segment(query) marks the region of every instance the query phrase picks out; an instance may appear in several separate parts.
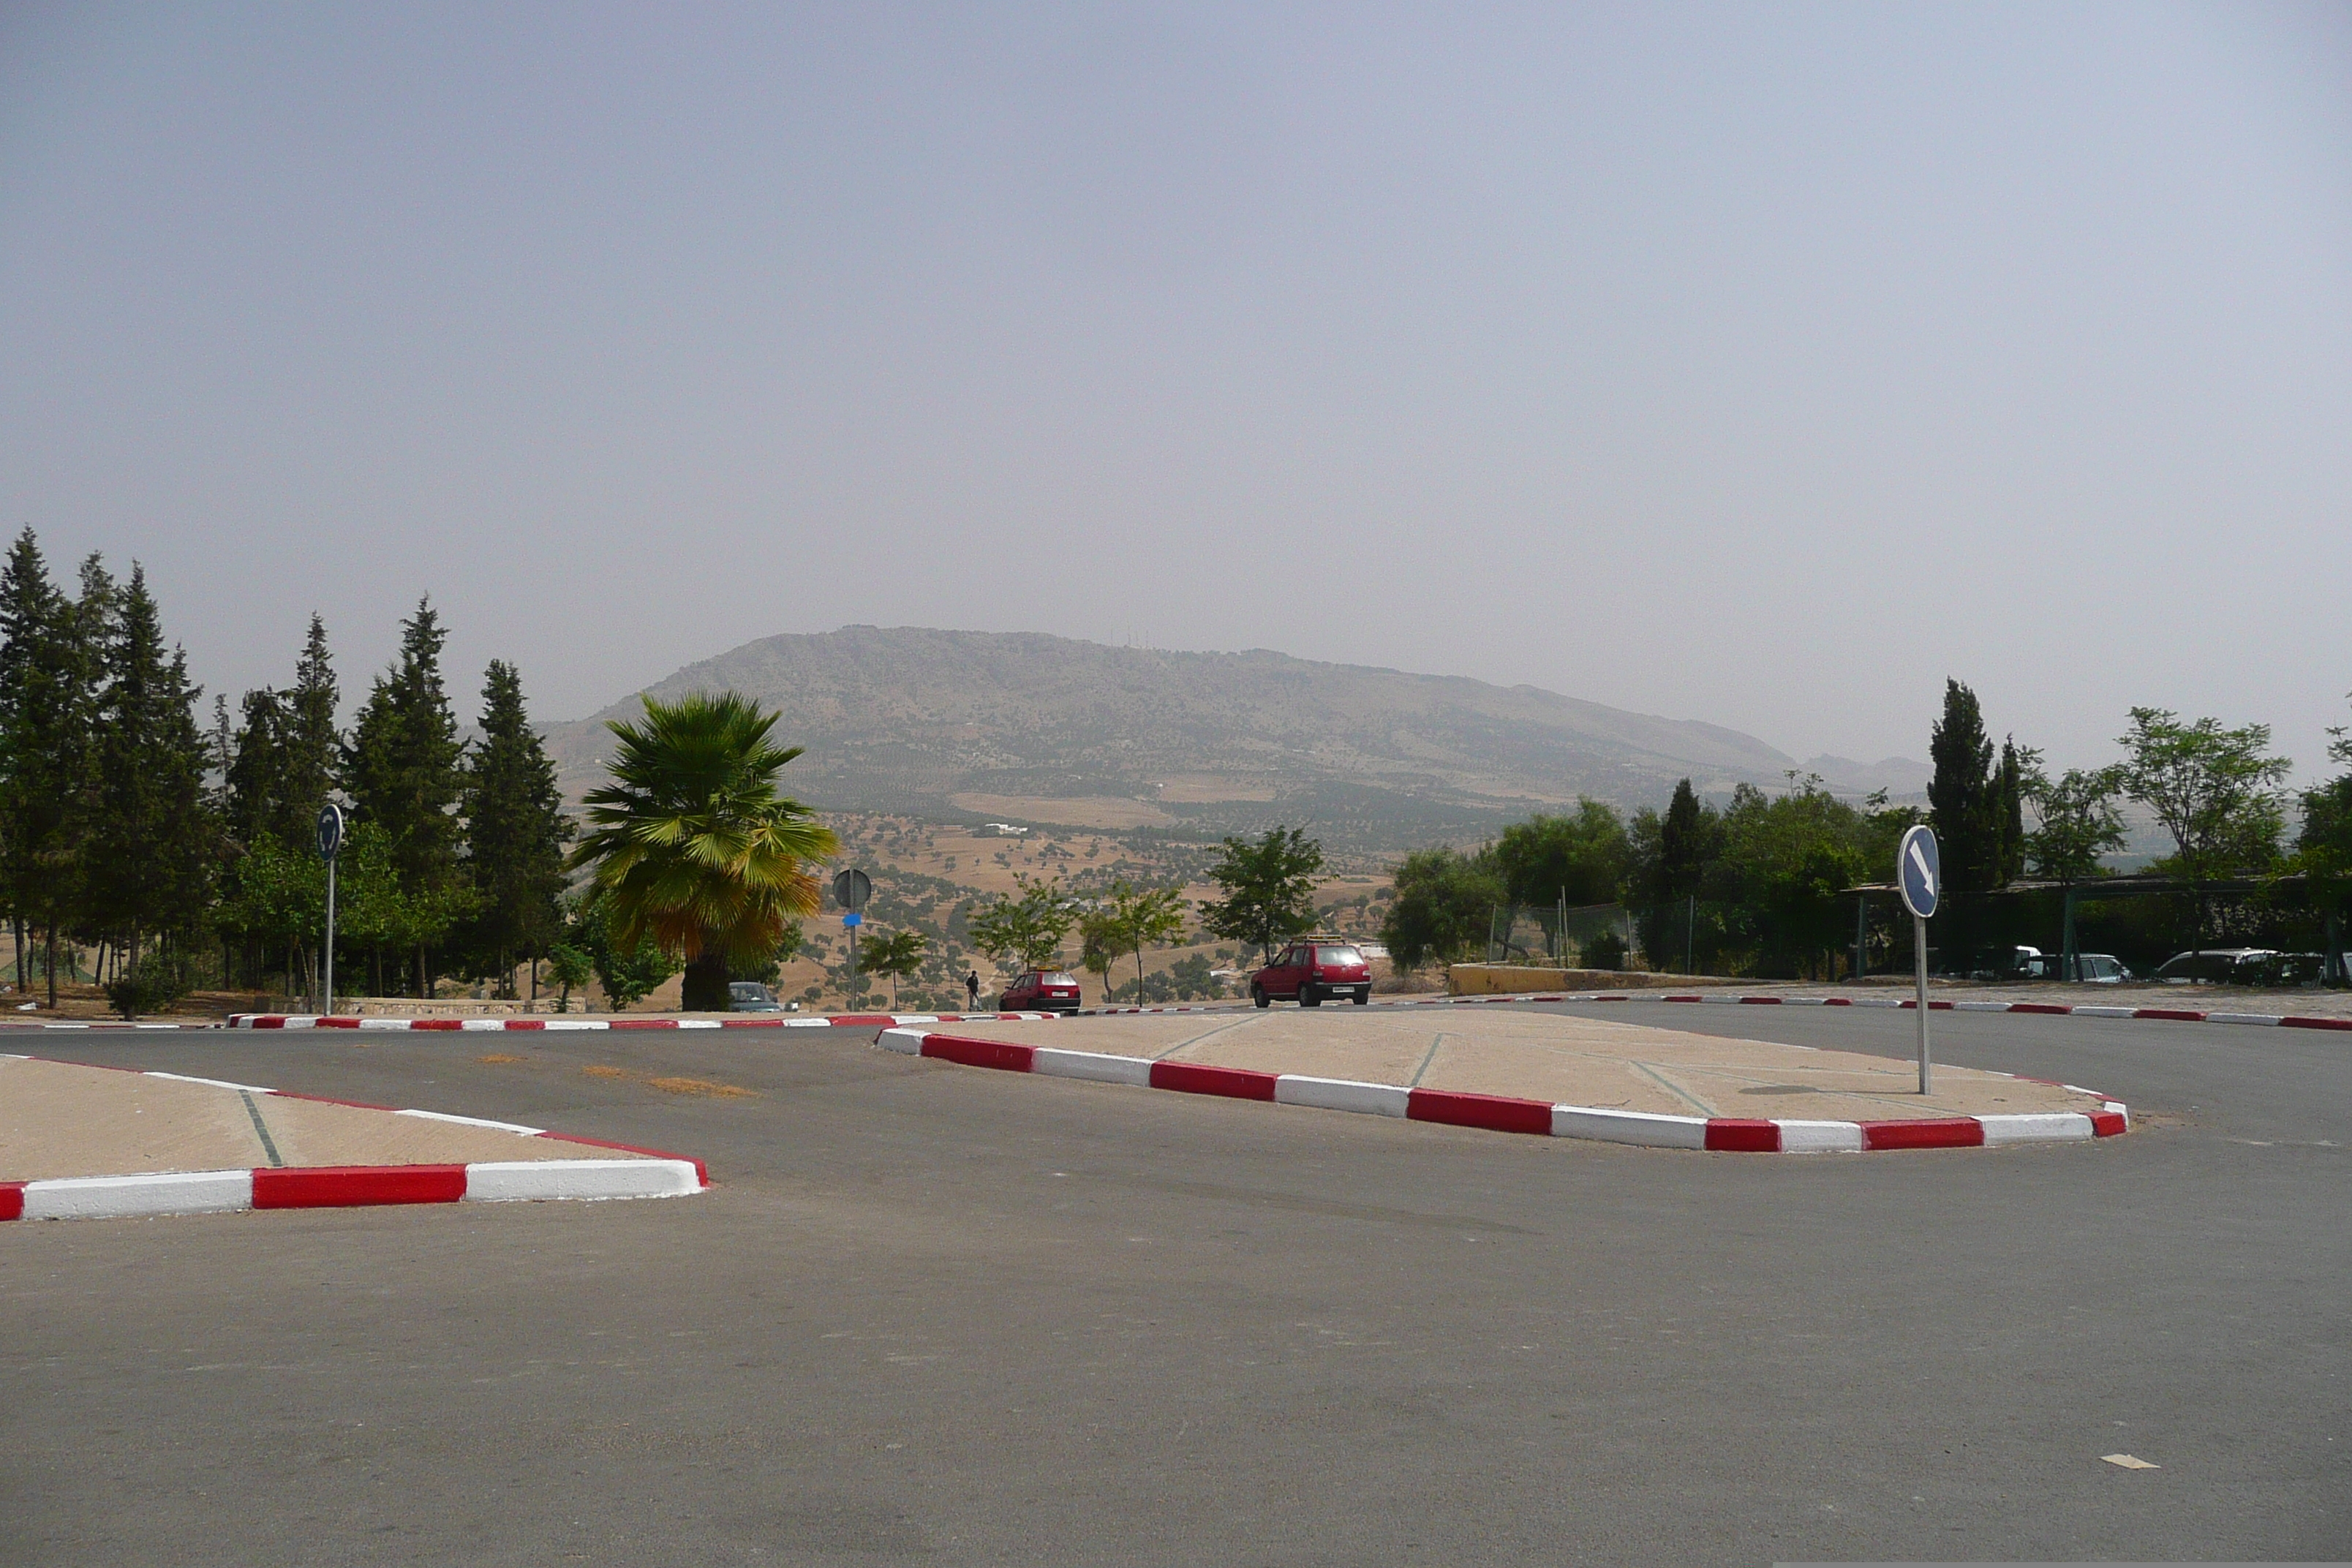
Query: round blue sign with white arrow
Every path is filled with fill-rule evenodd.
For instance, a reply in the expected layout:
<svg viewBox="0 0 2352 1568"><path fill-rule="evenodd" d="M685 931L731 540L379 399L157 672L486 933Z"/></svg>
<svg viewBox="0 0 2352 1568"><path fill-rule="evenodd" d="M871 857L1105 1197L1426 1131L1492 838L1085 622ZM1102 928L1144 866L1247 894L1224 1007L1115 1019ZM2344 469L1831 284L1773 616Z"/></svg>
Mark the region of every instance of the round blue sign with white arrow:
<svg viewBox="0 0 2352 1568"><path fill-rule="evenodd" d="M1939 904L1941 884L1939 853L1936 837L1931 827L1922 825L1907 828L1898 848L1897 882L1904 903L1915 916L1925 919L1934 916Z"/></svg>

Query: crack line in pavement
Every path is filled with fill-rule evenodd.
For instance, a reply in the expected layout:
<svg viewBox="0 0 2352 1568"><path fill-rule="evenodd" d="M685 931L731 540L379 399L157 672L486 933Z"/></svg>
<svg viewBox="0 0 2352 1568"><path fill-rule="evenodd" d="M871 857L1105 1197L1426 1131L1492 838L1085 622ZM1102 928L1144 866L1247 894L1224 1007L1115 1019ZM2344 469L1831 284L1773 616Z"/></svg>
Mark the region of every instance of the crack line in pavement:
<svg viewBox="0 0 2352 1568"><path fill-rule="evenodd" d="M1433 1061L1434 1057L1446 1037L1444 1032L1440 1032L1433 1038L1430 1047L1410 1081L1408 1087L1417 1087Z"/></svg>
<svg viewBox="0 0 2352 1568"><path fill-rule="evenodd" d="M272 1168L283 1168L284 1163L265 1123L252 1092L240 1090L239 1094Z"/></svg>
<svg viewBox="0 0 2352 1568"><path fill-rule="evenodd" d="M1687 1104L1697 1110L1701 1115L1712 1118L1720 1114L1717 1110L1671 1080L1659 1069L1645 1062L1631 1061L1629 1065Z"/></svg>
<svg viewBox="0 0 2352 1568"><path fill-rule="evenodd" d="M1151 1060L1164 1059L1191 1046L1212 1038L1216 1036L1260 1020L1246 1016L1233 1023L1221 1026L1196 1036L1186 1038L1159 1053Z"/></svg>

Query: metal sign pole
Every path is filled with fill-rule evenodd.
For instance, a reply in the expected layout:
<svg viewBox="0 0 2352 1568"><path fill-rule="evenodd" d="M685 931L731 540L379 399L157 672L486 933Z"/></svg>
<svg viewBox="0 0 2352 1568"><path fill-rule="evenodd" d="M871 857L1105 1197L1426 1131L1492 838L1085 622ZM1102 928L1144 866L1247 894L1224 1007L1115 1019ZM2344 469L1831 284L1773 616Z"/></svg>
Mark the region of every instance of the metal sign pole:
<svg viewBox="0 0 2352 1568"><path fill-rule="evenodd" d="M327 862L325 939L323 961L324 1013L331 1016L334 1013L334 968L336 890L336 860L331 856Z"/></svg>
<svg viewBox="0 0 2352 1568"><path fill-rule="evenodd" d="M1925 1097L1931 1092L1931 1065L1929 1034L1929 1006L1927 990L1927 920L1915 914L1916 995L1917 1014L1917 1048L1918 1092Z"/></svg>

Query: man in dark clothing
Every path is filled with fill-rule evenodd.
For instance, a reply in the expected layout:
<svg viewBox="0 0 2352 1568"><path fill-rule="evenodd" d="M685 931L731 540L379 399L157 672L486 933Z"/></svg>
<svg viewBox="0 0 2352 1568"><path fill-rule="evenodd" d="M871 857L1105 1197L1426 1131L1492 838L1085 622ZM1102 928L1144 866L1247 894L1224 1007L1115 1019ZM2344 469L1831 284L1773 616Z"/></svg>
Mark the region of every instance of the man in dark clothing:
<svg viewBox="0 0 2352 1568"><path fill-rule="evenodd" d="M964 982L968 995L968 1008L976 1011L979 1005L980 979L975 970L967 973Z"/></svg>

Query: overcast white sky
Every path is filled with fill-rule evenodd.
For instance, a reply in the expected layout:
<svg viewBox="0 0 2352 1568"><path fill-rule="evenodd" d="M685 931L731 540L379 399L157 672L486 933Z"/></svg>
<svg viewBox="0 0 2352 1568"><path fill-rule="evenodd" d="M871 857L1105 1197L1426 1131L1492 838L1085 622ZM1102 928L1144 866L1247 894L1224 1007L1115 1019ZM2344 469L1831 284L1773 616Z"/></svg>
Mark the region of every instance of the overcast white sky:
<svg viewBox="0 0 2352 1568"><path fill-rule="evenodd" d="M443 606L467 711L488 658L519 662L541 718L572 718L740 641L856 622L1023 629L1175 647L1250 647L1514 682L1748 731L1797 754L1921 755L1948 672L1977 686L1991 721L2069 763L2105 761L2133 702L2269 722L2308 775L2352 689L2352 9L2264 5L1658 6L478 6L31 5L0 8L0 525L35 527L60 567L89 549L144 562L201 679L228 692L287 679L307 616L325 611L349 689L381 664L421 592Z"/></svg>

